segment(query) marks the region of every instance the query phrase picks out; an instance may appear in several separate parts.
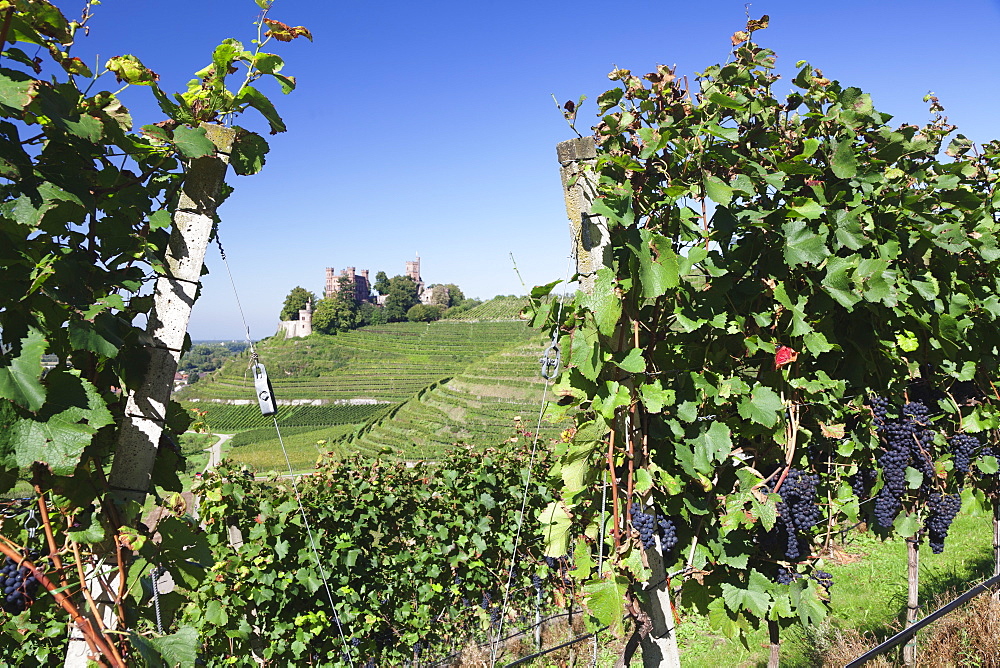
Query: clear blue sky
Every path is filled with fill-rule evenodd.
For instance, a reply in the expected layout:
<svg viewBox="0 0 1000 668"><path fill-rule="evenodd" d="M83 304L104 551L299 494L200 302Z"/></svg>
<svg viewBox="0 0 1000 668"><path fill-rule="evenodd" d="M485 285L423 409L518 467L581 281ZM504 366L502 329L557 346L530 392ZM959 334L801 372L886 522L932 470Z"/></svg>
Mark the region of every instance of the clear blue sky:
<svg viewBox="0 0 1000 668"><path fill-rule="evenodd" d="M273 334L284 295L297 284L320 293L326 266L403 273L404 263L419 251L425 282L457 283L468 297L526 292L515 274L511 253L527 287L565 277L569 246L554 145L573 136L553 103L588 95L577 126L587 129L593 122L596 96L611 86L605 75L616 65L644 73L664 62L689 75L728 57L730 35L745 25L745 3L730 0L674 1L563 2L510 0L506 2L276 0L270 18L311 28L315 42L272 43L300 84L294 93L274 99L290 130L269 138L272 149L263 174L228 179L237 190L220 211L222 238L254 339ZM996 57L1000 35L1000 0L950 2L881 0L818 2L771 0L752 3L751 16L770 15L772 24L756 40L777 52L780 72L793 73L796 60L809 60L829 77L870 92L878 109L895 115L894 123L921 123L929 117L921 97L934 90L959 130L978 143L999 137L1000 82ZM75 54L88 61L131 52L159 74L167 92L183 89L193 73L208 63L214 46L226 36L250 42L258 9L253 0L103 0ZM224 266L214 248L207 259L210 270L189 329L194 339L243 338L243 328ZM139 124L162 120L145 89L134 88L123 96ZM79 3L57 0L56 4L75 17ZM239 121L244 127L261 128L255 115ZM113 91L116 82L109 76L99 83Z"/></svg>

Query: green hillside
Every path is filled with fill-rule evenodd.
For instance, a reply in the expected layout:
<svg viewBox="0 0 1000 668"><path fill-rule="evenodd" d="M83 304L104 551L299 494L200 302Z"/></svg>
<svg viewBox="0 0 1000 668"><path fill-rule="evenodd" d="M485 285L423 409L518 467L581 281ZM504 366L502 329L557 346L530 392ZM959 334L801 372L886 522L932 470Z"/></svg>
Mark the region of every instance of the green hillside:
<svg viewBox="0 0 1000 668"><path fill-rule="evenodd" d="M454 316L448 316L449 319L470 322L505 320L520 320L520 312L530 303L526 296L499 296Z"/></svg>
<svg viewBox="0 0 1000 668"><path fill-rule="evenodd" d="M258 352L267 369L278 399L320 400L326 402L363 399L395 403L405 401L428 385L461 372L496 351L517 346L538 335L520 321L480 322L440 321L432 323L397 323L360 329L332 336L315 335L305 338L285 340L275 337L259 342ZM250 354L245 353L225 364L216 372L179 392L177 398L185 401L219 399L254 399L253 384L246 373Z"/></svg>
<svg viewBox="0 0 1000 668"><path fill-rule="evenodd" d="M333 336L314 335L303 339L266 339L256 346L262 362L266 365L278 400L297 400L321 405L280 406L277 418L282 428L303 451L291 457L305 463L315 459L315 440L327 440L326 448L345 456L357 451L374 453L387 449L395 456L408 459L435 458L441 449L457 442L492 445L514 436L517 427L534 432L538 418L544 384L538 373L538 361L547 342L521 320L423 322L399 323L365 328ZM272 419L259 416L251 380L246 374L249 352L228 361L220 370L177 393L176 397L188 407L203 412L203 421L215 432L241 434L232 443L231 457L253 465L274 467L269 451L281 452L276 437L268 434ZM558 428L545 424L543 436L554 436ZM495 304L491 312L498 314L508 307ZM235 400L249 403L242 406L219 402Z"/></svg>
<svg viewBox="0 0 1000 668"><path fill-rule="evenodd" d="M470 365L465 372L430 386L392 412L373 422L358 433L339 442L338 448L345 451L357 451L373 454L385 449L415 459L436 459L442 449L458 442L477 445L492 445L514 436L519 428L533 433L537 427L545 381L539 376L539 358L544 346L540 336L534 341L492 355L479 364ZM540 434L544 439L558 436L559 426L543 422Z"/></svg>

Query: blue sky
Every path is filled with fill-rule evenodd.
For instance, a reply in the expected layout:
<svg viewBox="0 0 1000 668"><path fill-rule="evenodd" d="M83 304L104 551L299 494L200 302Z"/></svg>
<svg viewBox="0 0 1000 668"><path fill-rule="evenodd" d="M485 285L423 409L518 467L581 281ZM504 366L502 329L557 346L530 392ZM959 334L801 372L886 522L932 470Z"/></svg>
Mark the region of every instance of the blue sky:
<svg viewBox="0 0 1000 668"><path fill-rule="evenodd" d="M469 297L526 292L514 270L513 258L527 287L565 277L570 246L555 157L555 144L573 136L553 103L587 95L577 127L593 125L596 96L611 86L606 75L615 65L644 73L662 62L690 75L728 57L730 35L746 23L745 3L726 0L691 2L621 0L615 3L580 0L570 3L547 0L494 2L277 0L269 17L311 29L315 42L271 43L300 84L292 95L272 97L290 130L273 138L265 171L253 177L228 177L236 191L221 209L221 236L254 339L274 334L283 297L297 284L320 293L326 266L402 273L405 261L420 253L425 282L457 283ZM778 53L779 72L792 74L796 60L808 60L831 78L870 92L878 109L895 115L892 123L921 123L929 117L921 97L934 90L959 130L978 143L999 137L1000 82L996 57L1000 28L1000 0L971 0L950 3L886 0L819 2L772 0L751 3L751 17L769 14L772 22L756 41ZM194 72L208 63L214 46L227 36L250 42L258 9L253 0L103 0L75 53L88 62L130 52L159 73L165 90L182 90ZM243 338L243 327L226 271L214 247L207 258L210 270L189 326L194 339ZM147 90L134 87L122 95L139 124L162 120ZM55 1L72 18L82 3ZM238 123L262 130L253 112ZM98 85L115 90L114 78L105 76Z"/></svg>

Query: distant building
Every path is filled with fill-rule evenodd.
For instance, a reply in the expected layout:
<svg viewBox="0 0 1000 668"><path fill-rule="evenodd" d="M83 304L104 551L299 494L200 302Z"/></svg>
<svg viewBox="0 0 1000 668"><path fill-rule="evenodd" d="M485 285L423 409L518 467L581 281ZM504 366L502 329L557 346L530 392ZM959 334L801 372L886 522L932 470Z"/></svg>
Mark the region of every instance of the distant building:
<svg viewBox="0 0 1000 668"><path fill-rule="evenodd" d="M346 278L348 283L353 289L355 301L360 302L373 302L371 294L372 289L369 277L369 270L365 269L358 273L355 267L348 267L337 274L333 267L326 267L325 275L324 297L330 299L340 291L340 278ZM306 337L312 333L312 324L313 304L308 302L305 309L300 310L298 320L280 321L278 332L284 332L284 338ZM418 254L415 260L406 262L405 275L409 276L417 285L419 299L422 304L433 304L433 289L426 286L421 276L420 258ZM386 295L380 295L374 300L379 306L384 306Z"/></svg>
<svg viewBox="0 0 1000 668"><path fill-rule="evenodd" d="M357 274L355 267L349 267L341 271L339 276L335 276L335 272L333 268L327 266L326 270L325 293L325 298L331 298L340 291L340 278L346 278L348 282L353 288L355 301L360 302L366 302L371 301L371 286L369 280L369 270L366 269Z"/></svg>
<svg viewBox="0 0 1000 668"><path fill-rule="evenodd" d="M281 321L279 324L279 332L284 332L284 338L306 337L312 333L312 321L313 307L311 301L307 301L306 307L298 312L299 316L298 320Z"/></svg>
<svg viewBox="0 0 1000 668"><path fill-rule="evenodd" d="M420 258L417 254L415 261L407 261L405 275L410 277L416 283L418 296L422 304L433 304L433 296L431 288L426 287L420 272Z"/></svg>

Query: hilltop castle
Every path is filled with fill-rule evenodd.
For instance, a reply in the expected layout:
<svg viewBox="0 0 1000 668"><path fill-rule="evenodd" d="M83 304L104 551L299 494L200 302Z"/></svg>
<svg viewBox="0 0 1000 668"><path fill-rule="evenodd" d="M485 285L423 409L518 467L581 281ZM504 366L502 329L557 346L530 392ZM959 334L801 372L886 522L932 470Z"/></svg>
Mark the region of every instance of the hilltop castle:
<svg viewBox="0 0 1000 668"><path fill-rule="evenodd" d="M346 279L346 283L354 291L354 297L357 302L373 302L371 294L372 288L369 277L369 269L363 269L359 274L354 267L348 267L336 275L334 268L328 266L325 271L324 298L330 299L341 290L341 279ZM284 332L284 338L306 337L312 333L312 320L313 306L310 300L304 309L300 310L298 320L280 321L278 332ZM405 275L413 279L417 286L418 295L421 303L430 304L433 298L432 290L426 287L420 273L420 259L418 254L414 261L406 261ZM379 295L375 301L380 305L384 305L386 295Z"/></svg>

